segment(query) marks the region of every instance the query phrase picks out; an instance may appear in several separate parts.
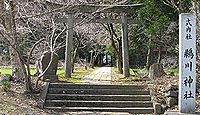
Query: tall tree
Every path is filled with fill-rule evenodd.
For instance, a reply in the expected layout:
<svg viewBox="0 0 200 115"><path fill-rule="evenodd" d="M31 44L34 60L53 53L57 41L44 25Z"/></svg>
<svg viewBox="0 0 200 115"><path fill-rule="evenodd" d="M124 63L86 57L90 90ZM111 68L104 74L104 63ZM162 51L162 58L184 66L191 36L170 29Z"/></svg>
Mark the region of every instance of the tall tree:
<svg viewBox="0 0 200 115"><path fill-rule="evenodd" d="M139 0L139 2L143 2L145 6L138 10L138 16L139 24L143 30L143 34L146 36L147 40L147 47L148 51L147 56L147 61L146 65L147 69L149 68L151 64L155 62L153 59L154 59L153 52L156 48L158 52L157 59L156 63L157 62L159 63L162 57L162 49L165 48L172 47L176 47L174 46L170 45L175 43L171 43L176 41L175 45L177 44L178 38L178 32L177 24L172 24L174 23L178 23L178 15L180 11L184 11L188 9L189 8L184 6L188 6L189 6L188 0L181 1L181 2L177 4L178 3L171 5L173 4L168 4L166 3L171 3L170 0L144 0ZM172 35L171 37L172 33L177 33L173 35L176 35L172 37ZM181 8L180 9L176 9L176 8L177 7ZM185 7L183 9L182 6L183 6ZM173 5L178 5L175 7L176 6Z"/></svg>
<svg viewBox="0 0 200 115"><path fill-rule="evenodd" d="M103 25L105 29L109 32L109 36L111 43L112 49L113 47L114 54L116 58L116 62L118 70L118 72L122 74L123 73L122 66L122 50L121 48L122 44L122 40L120 35L118 35L116 30L118 29L113 27L115 26L114 25L110 23L110 24Z"/></svg>
<svg viewBox="0 0 200 115"><path fill-rule="evenodd" d="M16 1L8 0L9 1L5 1L1 2L1 7L6 6L6 8L1 8L3 12L0 13L4 15L1 18L1 27L2 27L0 32L2 39L3 37L4 42L10 46L11 60L14 67L16 71L15 72L16 75L18 80L22 80L25 79L25 90L29 92L31 92L32 89L31 84L30 78L27 74L25 66L26 62L24 57L23 56L22 50L20 47L19 40L20 42L19 35L17 30L16 17L16 13L15 11L17 10L16 5Z"/></svg>

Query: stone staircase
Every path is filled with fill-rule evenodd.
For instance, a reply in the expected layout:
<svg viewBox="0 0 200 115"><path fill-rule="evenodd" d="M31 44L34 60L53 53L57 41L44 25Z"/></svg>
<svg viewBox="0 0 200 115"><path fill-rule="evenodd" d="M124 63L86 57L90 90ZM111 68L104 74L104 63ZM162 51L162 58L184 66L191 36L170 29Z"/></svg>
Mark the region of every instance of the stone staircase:
<svg viewBox="0 0 200 115"><path fill-rule="evenodd" d="M88 111L109 112L128 112L132 114L150 114L154 113L153 104L151 100L150 91L146 90L144 85L100 85L82 84L60 83L46 83L46 86L43 91L41 95L41 97L38 103L41 108L56 110L63 111Z"/></svg>

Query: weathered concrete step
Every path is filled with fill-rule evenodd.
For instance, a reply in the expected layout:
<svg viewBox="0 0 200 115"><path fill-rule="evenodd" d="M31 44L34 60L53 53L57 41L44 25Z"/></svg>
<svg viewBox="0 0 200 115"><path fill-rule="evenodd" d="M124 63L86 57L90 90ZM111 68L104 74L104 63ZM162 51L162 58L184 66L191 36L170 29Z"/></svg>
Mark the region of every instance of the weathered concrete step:
<svg viewBox="0 0 200 115"><path fill-rule="evenodd" d="M150 101L90 101L74 100L46 100L46 104L45 105L51 106L64 107L153 107L153 103Z"/></svg>
<svg viewBox="0 0 200 115"><path fill-rule="evenodd" d="M48 93L51 94L59 94L57 93L64 94L91 94L106 95L150 95L150 91L144 90L133 90L129 91L131 90L114 89L71 89L55 88L49 88Z"/></svg>
<svg viewBox="0 0 200 115"><path fill-rule="evenodd" d="M91 100L96 101L98 100L107 101L111 100L116 101L151 101L151 99L150 95L92 95L76 94L48 94L46 99L48 100L53 99L62 100L60 99L71 100L86 100L90 101Z"/></svg>
<svg viewBox="0 0 200 115"><path fill-rule="evenodd" d="M137 90L146 88L146 86L144 85L102 85L86 84L79 84L63 83L50 83L50 88L60 88L75 89L130 89L132 90L137 89Z"/></svg>
<svg viewBox="0 0 200 115"><path fill-rule="evenodd" d="M152 114L154 111L154 109L150 107L148 108L144 107L146 108L123 108L107 107L46 107L44 108L53 110L66 111L76 111L74 112L81 111L92 111L107 112L128 112L134 114Z"/></svg>

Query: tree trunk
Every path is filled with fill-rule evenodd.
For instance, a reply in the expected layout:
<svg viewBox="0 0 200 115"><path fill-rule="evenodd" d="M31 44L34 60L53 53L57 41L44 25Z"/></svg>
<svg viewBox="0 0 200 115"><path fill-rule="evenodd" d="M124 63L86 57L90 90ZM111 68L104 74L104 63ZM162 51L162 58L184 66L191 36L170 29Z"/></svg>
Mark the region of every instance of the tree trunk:
<svg viewBox="0 0 200 115"><path fill-rule="evenodd" d="M91 51L90 58L89 67L91 67L93 59L93 51Z"/></svg>
<svg viewBox="0 0 200 115"><path fill-rule="evenodd" d="M107 53L105 54L106 60L106 66L108 63L108 57Z"/></svg>
<svg viewBox="0 0 200 115"><path fill-rule="evenodd" d="M17 65L16 58L17 57L15 52L14 51L14 50L11 46L9 49L10 56L10 60L12 69L12 77L18 81L20 81L20 79L17 71L18 69L16 65Z"/></svg>
<svg viewBox="0 0 200 115"><path fill-rule="evenodd" d="M149 42L149 44L147 56L146 68L149 70L150 67L153 63L153 48L151 43L151 39L149 39L150 44Z"/></svg>
<svg viewBox="0 0 200 115"><path fill-rule="evenodd" d="M116 58L118 71L120 74L124 74L123 73L122 67L123 69L122 64L122 59L120 54L118 52L116 55L117 60Z"/></svg>
<svg viewBox="0 0 200 115"><path fill-rule="evenodd" d="M110 35L111 45L113 47L115 56L116 56L116 62L118 70L118 71L121 75L123 73L122 66L122 55L120 47L121 47L119 43L120 43L120 41L116 42L118 43L118 49L116 46L114 38L114 31L112 27L110 27L109 31ZM110 26L112 26L111 24Z"/></svg>
<svg viewBox="0 0 200 115"><path fill-rule="evenodd" d="M21 71L22 71L25 78L25 92L30 93L32 92L32 87L31 76L29 75L27 75L26 68L24 62L21 60L20 59L21 65ZM30 69L29 67L28 69Z"/></svg>
<svg viewBox="0 0 200 115"><path fill-rule="evenodd" d="M25 60L23 56L23 54L20 49L18 42L16 29L15 16L15 11L14 13L15 6L13 2L15 2L11 0L9 1L10 9L10 18L9 27L10 25L9 29L11 34L13 34L10 36L13 36L13 41L15 50L13 50L13 54L14 53L16 54L14 58L16 58L15 60L16 64L15 62L16 65L15 65L17 68L16 75L19 75L17 76L18 80L24 80L25 78L25 90L26 92L30 92L32 91L32 87L31 80L30 76L27 75L25 64Z"/></svg>
<svg viewBox="0 0 200 115"><path fill-rule="evenodd" d="M118 45L119 51L117 52L118 54L117 53L118 57L118 70L120 74L123 74L123 69L121 68L123 68L122 55L122 41L120 40L118 40Z"/></svg>
<svg viewBox="0 0 200 115"><path fill-rule="evenodd" d="M22 81L24 77L24 73L22 68L21 67L23 66L20 60L19 55L20 55L22 54L17 54L16 52L12 47L11 50L11 60L12 58L11 63L14 65L11 65L15 67L12 67L16 76L17 80L18 81ZM12 0L9 1L10 9L10 18L9 27L8 27L11 34L12 34L11 37L12 35L14 39L13 40L14 45L15 49L19 49L18 46L19 48L18 42L16 29L15 16L14 12L15 6Z"/></svg>
<svg viewBox="0 0 200 115"><path fill-rule="evenodd" d="M99 52L95 51L95 53L93 57L92 64L92 66L90 67L94 68L95 64L95 62L99 54Z"/></svg>
<svg viewBox="0 0 200 115"><path fill-rule="evenodd" d="M72 67L72 73L74 73L74 69L76 58L78 48L76 47L73 52Z"/></svg>
<svg viewBox="0 0 200 115"><path fill-rule="evenodd" d="M161 46L159 46L158 51L158 56L157 63L160 63L162 58L162 50Z"/></svg>
<svg viewBox="0 0 200 115"><path fill-rule="evenodd" d="M85 56L86 58L84 64L85 62L85 70L89 69L88 68L88 58L89 57Z"/></svg>
<svg viewBox="0 0 200 115"><path fill-rule="evenodd" d="M102 58L102 54L99 54L98 58L97 56L98 60L98 66L102 66L102 60L101 62Z"/></svg>
<svg viewBox="0 0 200 115"><path fill-rule="evenodd" d="M93 68L94 70L95 62L95 55L92 59L91 68Z"/></svg>

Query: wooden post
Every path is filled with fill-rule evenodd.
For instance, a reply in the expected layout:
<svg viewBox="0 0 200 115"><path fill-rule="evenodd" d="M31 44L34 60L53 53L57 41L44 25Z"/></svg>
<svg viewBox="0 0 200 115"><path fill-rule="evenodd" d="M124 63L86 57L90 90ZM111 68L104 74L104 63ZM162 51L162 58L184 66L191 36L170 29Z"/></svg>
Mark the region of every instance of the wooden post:
<svg viewBox="0 0 200 115"><path fill-rule="evenodd" d="M70 14L68 16L68 22L67 20L68 25L68 29L66 39L66 44L65 59L65 77L71 77L72 67L71 57L72 57L73 40L73 23L74 23L73 19L73 15L71 14Z"/></svg>
<svg viewBox="0 0 200 115"><path fill-rule="evenodd" d="M128 31L127 18L124 13L121 18L122 20L122 51L123 65L123 74L125 77L129 77L129 61L128 46Z"/></svg>

